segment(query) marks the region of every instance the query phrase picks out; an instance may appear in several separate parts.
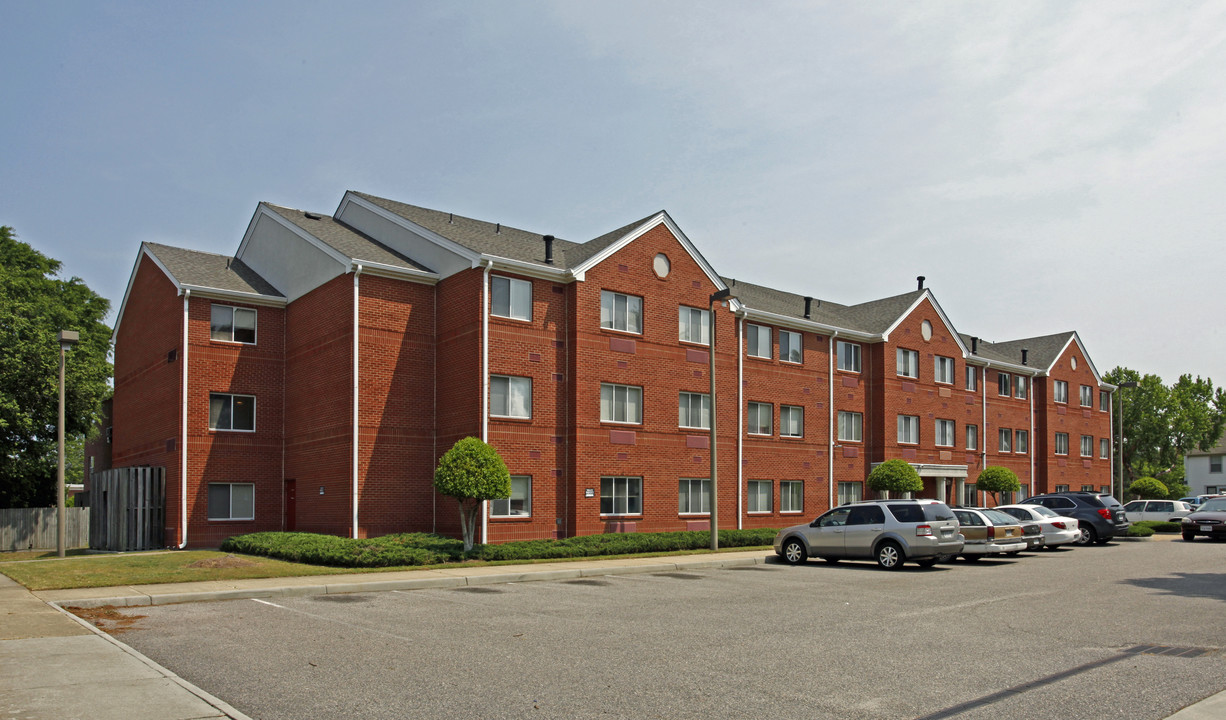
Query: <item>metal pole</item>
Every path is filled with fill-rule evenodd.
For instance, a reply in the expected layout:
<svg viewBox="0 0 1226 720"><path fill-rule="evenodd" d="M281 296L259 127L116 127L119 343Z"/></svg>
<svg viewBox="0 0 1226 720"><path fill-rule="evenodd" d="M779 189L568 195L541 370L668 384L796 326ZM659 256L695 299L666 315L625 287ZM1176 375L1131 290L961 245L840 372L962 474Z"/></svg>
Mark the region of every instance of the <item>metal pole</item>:
<svg viewBox="0 0 1226 720"><path fill-rule="evenodd" d="M1122 504L1124 500L1123 469L1123 456L1124 434L1122 419L1122 412L1123 408L1122 401L1122 384L1116 393L1119 397L1119 406L1117 411L1119 443L1118 451L1119 465L1117 473L1119 486L1119 492L1118 499Z"/></svg>
<svg viewBox="0 0 1226 720"><path fill-rule="evenodd" d="M64 439L65 417L65 375L66 353L65 347L61 343L59 357L59 390L58 413L57 454L57 556L63 558L66 554L66 496L65 489L65 443Z"/></svg>
<svg viewBox="0 0 1226 720"><path fill-rule="evenodd" d="M710 412L710 469L711 495L710 524L711 532L710 547L711 551L718 551L718 496L717 473L716 398L715 365L714 355L716 344L716 328L717 324L714 312L715 298L713 294L709 299L710 343L709 352Z"/></svg>

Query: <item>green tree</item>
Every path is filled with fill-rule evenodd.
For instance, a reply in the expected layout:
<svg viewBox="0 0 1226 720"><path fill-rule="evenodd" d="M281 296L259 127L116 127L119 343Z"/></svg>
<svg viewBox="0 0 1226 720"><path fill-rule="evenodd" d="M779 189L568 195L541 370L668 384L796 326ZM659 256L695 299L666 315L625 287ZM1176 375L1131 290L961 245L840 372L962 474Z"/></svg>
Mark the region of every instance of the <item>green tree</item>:
<svg viewBox="0 0 1226 720"><path fill-rule="evenodd" d="M867 484L870 489L876 492L895 492L899 493L916 492L923 490L923 483L917 471L906 461L899 459L892 459L882 463L872 470L867 479Z"/></svg>
<svg viewBox="0 0 1226 720"><path fill-rule="evenodd" d="M1128 488L1129 493L1143 499L1165 499L1168 495L1169 491L1165 484L1158 480L1152 477L1142 477L1131 483Z"/></svg>
<svg viewBox="0 0 1226 720"><path fill-rule="evenodd" d="M459 505L464 546L466 552L473 548L479 509L482 501L510 497L511 483L508 469L495 448L474 437L467 437L458 441L440 460L435 472L434 484L436 489L444 495L455 498Z"/></svg>
<svg viewBox="0 0 1226 720"><path fill-rule="evenodd" d="M58 276L62 264L18 240L11 227L0 227L0 507L29 507L54 505L57 451L59 346L57 335L60 330L78 330L81 339L66 356L66 438L90 432L113 371L109 362L111 329L104 322L111 303L93 292L77 276L66 280Z"/></svg>
<svg viewBox="0 0 1226 720"><path fill-rule="evenodd" d="M976 488L981 491L993 493L993 505L998 504L998 493L1005 492L1017 492L1020 488L1020 482L1016 474L1010 469L1000 466L987 466L981 472L976 481Z"/></svg>

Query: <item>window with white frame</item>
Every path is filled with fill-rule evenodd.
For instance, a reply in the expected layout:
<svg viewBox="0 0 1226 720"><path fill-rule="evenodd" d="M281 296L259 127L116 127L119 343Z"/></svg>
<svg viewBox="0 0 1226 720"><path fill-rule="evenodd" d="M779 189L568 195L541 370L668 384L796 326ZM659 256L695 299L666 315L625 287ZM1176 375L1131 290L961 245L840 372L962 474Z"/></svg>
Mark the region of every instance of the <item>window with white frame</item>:
<svg viewBox="0 0 1226 720"><path fill-rule="evenodd" d="M1002 453L1007 453L1012 452L1012 429L1004 428L1000 428L998 431L998 451Z"/></svg>
<svg viewBox="0 0 1226 720"><path fill-rule="evenodd" d="M1004 397L1009 397L1012 395L1011 386L1011 380L1012 376L1008 373L998 372L997 376L998 380L998 395Z"/></svg>
<svg viewBox="0 0 1226 720"><path fill-rule="evenodd" d="M795 406L781 405L780 412L780 435L784 437L803 437L803 415L804 417L803 407L799 406Z"/></svg>
<svg viewBox="0 0 1226 720"><path fill-rule="evenodd" d="M642 387L603 383L601 389L600 418L602 422L641 424L642 420Z"/></svg>
<svg viewBox="0 0 1226 720"><path fill-rule="evenodd" d="M1100 446L1100 453L1099 457L1102 459L1106 459L1109 458L1110 448L1110 444L1109 439L1105 438L1101 438L1099 442Z"/></svg>
<svg viewBox="0 0 1226 720"><path fill-rule="evenodd" d="M1093 451L1093 437L1089 435L1082 435L1080 439L1080 457L1092 457Z"/></svg>
<svg viewBox="0 0 1226 720"><path fill-rule="evenodd" d="M836 345L837 351L838 369L844 371L857 373L861 372L861 346L858 344L840 341L837 341Z"/></svg>
<svg viewBox="0 0 1226 720"><path fill-rule="evenodd" d="M955 443L955 421L951 419L935 419L935 446L952 447Z"/></svg>
<svg viewBox="0 0 1226 720"><path fill-rule="evenodd" d="M509 498L495 499L491 501L491 517L531 517L531 476L514 475L510 477L511 483L511 492Z"/></svg>
<svg viewBox="0 0 1226 720"><path fill-rule="evenodd" d="M1211 455L1209 458L1209 472L1212 473L1217 474L1222 472L1222 465L1223 455Z"/></svg>
<svg viewBox="0 0 1226 720"><path fill-rule="evenodd" d="M1065 484L1057 484L1055 492L1069 492L1069 485Z"/></svg>
<svg viewBox="0 0 1226 720"><path fill-rule="evenodd" d="M1069 435L1066 433L1055 433L1054 452L1058 455L1068 455L1069 451Z"/></svg>
<svg viewBox="0 0 1226 720"><path fill-rule="evenodd" d="M236 307L212 303L211 310L210 335L212 340L250 344L256 344L256 327L257 311L253 309Z"/></svg>
<svg viewBox="0 0 1226 720"><path fill-rule="evenodd" d="M1068 403L1068 384L1066 381L1056 380L1053 383L1053 398L1056 403Z"/></svg>
<svg viewBox="0 0 1226 720"><path fill-rule="evenodd" d="M863 498L863 484L860 482L838 482L838 505L843 505L855 502L860 502Z"/></svg>
<svg viewBox="0 0 1226 720"><path fill-rule="evenodd" d="M916 444L919 442L919 416L898 415L897 420L897 443Z"/></svg>
<svg viewBox="0 0 1226 720"><path fill-rule="evenodd" d="M800 364L803 360L802 337L800 333L780 329L779 334L779 358L781 361Z"/></svg>
<svg viewBox="0 0 1226 720"><path fill-rule="evenodd" d="M913 350L898 348L896 352L896 371L899 376L914 378L918 378L918 352Z"/></svg>
<svg viewBox="0 0 1226 720"><path fill-rule="evenodd" d="M1110 392L1099 390L1099 409L1102 411L1108 411L1110 402Z"/></svg>
<svg viewBox="0 0 1226 720"><path fill-rule="evenodd" d="M679 426L685 428L710 429L710 398L708 394L688 392L681 392L679 396Z"/></svg>
<svg viewBox="0 0 1226 720"><path fill-rule="evenodd" d="M1084 492L1093 492L1096 488L1091 484L1083 484L1080 489Z"/></svg>
<svg viewBox="0 0 1226 720"><path fill-rule="evenodd" d="M771 435L773 431L773 405L768 403L754 402L748 402L747 429L749 434L758 435Z"/></svg>
<svg viewBox="0 0 1226 720"><path fill-rule="evenodd" d="M1015 432L1014 453L1024 454L1028 452L1028 430L1016 430Z"/></svg>
<svg viewBox="0 0 1226 720"><path fill-rule="evenodd" d="M601 478L600 513L604 515L637 515L642 513L642 477L605 476Z"/></svg>
<svg viewBox="0 0 1226 720"><path fill-rule="evenodd" d="M773 482L768 480L749 480L748 484L747 511L751 513L768 513L772 511Z"/></svg>
<svg viewBox="0 0 1226 720"><path fill-rule="evenodd" d="M209 393L209 430L253 432L255 428L255 410L256 400L255 396L223 393Z"/></svg>
<svg viewBox="0 0 1226 720"><path fill-rule="evenodd" d="M841 441L858 442L862 442L862 433L863 417L862 413L845 411L838 411L838 439Z"/></svg>
<svg viewBox="0 0 1226 720"><path fill-rule="evenodd" d="M1014 377L1014 396L1019 399L1026 399L1028 391L1028 378L1025 376L1018 375Z"/></svg>
<svg viewBox="0 0 1226 720"><path fill-rule="evenodd" d="M971 450L977 449L978 437L978 429L977 425L967 425L965 431L966 449Z"/></svg>
<svg viewBox="0 0 1226 720"><path fill-rule="evenodd" d="M951 384L954 382L954 378L955 368L954 359L950 357L936 356L934 367L934 378L936 383Z"/></svg>
<svg viewBox="0 0 1226 720"><path fill-rule="evenodd" d="M1092 386L1082 385L1080 387L1080 407L1093 407L1093 390Z"/></svg>
<svg viewBox="0 0 1226 720"><path fill-rule="evenodd" d="M679 514L706 514L710 512L710 480L705 478L680 478L678 496L679 502Z"/></svg>
<svg viewBox="0 0 1226 720"><path fill-rule="evenodd" d="M254 484L248 483L209 483L208 488L208 520L254 520Z"/></svg>
<svg viewBox="0 0 1226 720"><path fill-rule="evenodd" d="M964 505L973 507L978 506L978 494L977 485L973 483L964 484Z"/></svg>
<svg viewBox="0 0 1226 720"><path fill-rule="evenodd" d="M490 416L495 417L530 418L532 411L532 379L524 377L502 376L491 375L490 380Z"/></svg>
<svg viewBox="0 0 1226 720"><path fill-rule="evenodd" d="M706 345L710 344L710 315L708 310L682 306L679 309L679 339L684 342Z"/></svg>
<svg viewBox="0 0 1226 720"><path fill-rule="evenodd" d="M530 281L494 275L491 278L491 315L527 321L532 321L532 285Z"/></svg>
<svg viewBox="0 0 1226 720"><path fill-rule="evenodd" d="M978 382L979 368L967 365L965 368L965 389L969 391L977 391Z"/></svg>
<svg viewBox="0 0 1226 720"><path fill-rule="evenodd" d="M793 512L803 512L803 485L801 481L780 481L780 511L784 513Z"/></svg>
<svg viewBox="0 0 1226 720"><path fill-rule="evenodd" d="M751 324L746 324L747 346L747 352L749 356L770 359L772 356L772 350L771 331L770 327Z"/></svg>
<svg viewBox="0 0 1226 720"><path fill-rule="evenodd" d="M601 327L603 328L641 334L642 330L642 297L604 290L601 294Z"/></svg>

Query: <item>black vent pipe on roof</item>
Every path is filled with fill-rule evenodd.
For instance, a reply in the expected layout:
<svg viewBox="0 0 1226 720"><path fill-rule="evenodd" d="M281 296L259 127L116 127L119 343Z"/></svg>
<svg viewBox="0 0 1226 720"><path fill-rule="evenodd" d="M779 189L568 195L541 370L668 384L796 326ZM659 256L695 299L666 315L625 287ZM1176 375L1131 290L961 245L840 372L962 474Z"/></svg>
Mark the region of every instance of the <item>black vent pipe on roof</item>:
<svg viewBox="0 0 1226 720"><path fill-rule="evenodd" d="M917 276L918 290L924 290L924 285L926 278L925 276Z"/></svg>
<svg viewBox="0 0 1226 720"><path fill-rule="evenodd" d="M972 354L978 354L978 347L979 337L971 337L971 350Z"/></svg>
<svg viewBox="0 0 1226 720"><path fill-rule="evenodd" d="M804 315L804 319L811 319L811 306L813 298L808 296L804 297L805 304Z"/></svg>
<svg viewBox="0 0 1226 720"><path fill-rule="evenodd" d="M496 234L500 234L501 227L501 223L497 223L496 228Z"/></svg>
<svg viewBox="0 0 1226 720"><path fill-rule="evenodd" d="M1028 365L1028 348L1021 348L1022 361L1022 365Z"/></svg>
<svg viewBox="0 0 1226 720"><path fill-rule="evenodd" d="M553 235L545 235L543 238L545 246L545 264L553 264L553 244L555 239Z"/></svg>

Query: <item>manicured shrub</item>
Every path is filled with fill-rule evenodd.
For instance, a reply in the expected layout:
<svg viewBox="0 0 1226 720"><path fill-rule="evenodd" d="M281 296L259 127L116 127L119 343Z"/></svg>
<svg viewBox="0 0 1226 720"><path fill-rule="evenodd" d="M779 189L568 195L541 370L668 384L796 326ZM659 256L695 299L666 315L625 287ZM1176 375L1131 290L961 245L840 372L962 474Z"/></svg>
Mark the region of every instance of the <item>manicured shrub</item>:
<svg viewBox="0 0 1226 720"><path fill-rule="evenodd" d="M1154 530L1150 527L1138 523L1130 526L1125 536L1128 537L1149 537L1154 534Z"/></svg>
<svg viewBox="0 0 1226 720"><path fill-rule="evenodd" d="M434 475L434 486L442 494L456 499L459 505L464 550L469 552L473 548L477 522L477 517L482 501L511 497L511 483L509 470L497 451L490 445L475 437L465 437L454 444L440 459Z"/></svg>
<svg viewBox="0 0 1226 720"><path fill-rule="evenodd" d="M1132 527L1143 527L1148 528L1156 533L1163 534L1179 534L1182 530L1181 523L1177 522L1159 521L1140 521L1133 524Z"/></svg>
<svg viewBox="0 0 1226 720"><path fill-rule="evenodd" d="M1006 492L1017 492L1020 488L1020 482L1016 474L1010 469L1000 466L987 466L981 472L976 481L976 488L981 491L992 493L995 504L999 497L999 493Z"/></svg>
<svg viewBox="0 0 1226 720"><path fill-rule="evenodd" d="M893 492L898 493L917 492L923 490L923 483L917 471L906 461L899 459L892 459L882 463L872 470L867 479L867 484L870 489L876 492Z"/></svg>
<svg viewBox="0 0 1226 720"><path fill-rule="evenodd" d="M1168 489L1165 484L1153 477L1142 477L1131 483L1128 489L1129 493L1144 499L1160 499L1168 497Z"/></svg>

